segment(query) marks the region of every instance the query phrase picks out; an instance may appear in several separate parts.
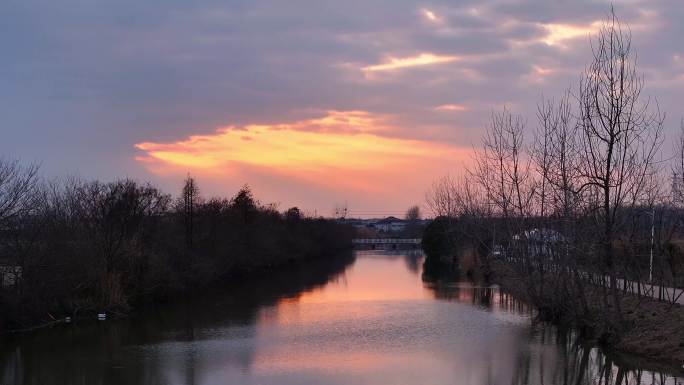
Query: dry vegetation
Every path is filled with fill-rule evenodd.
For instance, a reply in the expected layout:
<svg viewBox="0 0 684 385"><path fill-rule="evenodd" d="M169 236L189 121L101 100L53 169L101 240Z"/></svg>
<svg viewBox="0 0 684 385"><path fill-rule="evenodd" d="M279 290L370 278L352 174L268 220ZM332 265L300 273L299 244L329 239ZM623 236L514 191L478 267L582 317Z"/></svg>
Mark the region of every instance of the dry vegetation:
<svg viewBox="0 0 684 385"><path fill-rule="evenodd" d="M246 186L230 199L217 198L206 200L201 198L195 181L188 177L180 198L175 199L150 185L126 179L104 184L71 179L49 183L37 177L37 166L23 166L17 162L0 159L0 262L2 282L0 286L0 330L29 328L38 324L57 321L66 316L77 317L98 312L126 312L143 301L162 300L210 285L218 285L249 273L325 255L350 246L351 230L330 220L306 217L296 207L281 213L272 206L259 204Z"/></svg>
<svg viewBox="0 0 684 385"><path fill-rule="evenodd" d="M684 261L681 243L684 217L684 133L678 145L676 161L669 165L657 157L663 146L664 115L655 101L642 95L644 81L638 70L629 30L612 12L592 42L593 56L574 91L568 91L558 99L543 100L538 104L537 127L531 140L525 141L527 119L506 109L493 114L480 146L474 153L475 166L459 178L446 177L436 182L426 196L428 204L439 221L430 229L440 236L425 234L430 248L439 251L454 245L476 247L486 276L494 272L504 263L524 286L525 295L538 307L543 317L589 329L600 339L621 348L675 360L682 358L682 307L675 304L682 296L682 272ZM667 291L659 287L680 288ZM650 293L651 284L658 287Z"/></svg>
<svg viewBox="0 0 684 385"><path fill-rule="evenodd" d="M569 313L564 314L565 318L557 319L562 324L574 326L581 330L585 337L594 338L619 351L645 357L665 365L673 365L679 367L684 360L684 329L680 326L684 325L684 306L673 306L668 303L647 298L630 295L624 295L620 296L623 320L629 327L615 340L600 340L610 337L599 329L602 325L595 320L602 315L602 303L600 290L588 289L588 296L589 311L593 316L582 319L571 318ZM528 283L527 279L520 276L514 267L509 264L498 261L492 263L492 269L496 282L519 297L532 301L527 292Z"/></svg>

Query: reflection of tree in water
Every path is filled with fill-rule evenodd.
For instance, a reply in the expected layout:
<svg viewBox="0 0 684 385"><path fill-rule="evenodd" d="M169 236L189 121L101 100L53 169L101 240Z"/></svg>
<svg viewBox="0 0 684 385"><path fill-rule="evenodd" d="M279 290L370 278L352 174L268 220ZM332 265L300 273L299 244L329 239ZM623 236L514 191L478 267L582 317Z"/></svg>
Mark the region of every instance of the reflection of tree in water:
<svg viewBox="0 0 684 385"><path fill-rule="evenodd" d="M530 310L524 303L497 287L477 282L469 278L458 269L458 264L446 264L439 262L433 262L429 259L424 262L422 278L425 287L431 290L436 299L461 302L488 308L495 308L503 310L521 312L529 312Z"/></svg>
<svg viewBox="0 0 684 385"><path fill-rule="evenodd" d="M406 250L402 252L404 259L405 263L408 270L415 274L419 274L421 270L422 264L425 258L424 254L423 254L422 250Z"/></svg>
<svg viewBox="0 0 684 385"><path fill-rule="evenodd" d="M644 384L677 385L682 383L683 378L679 378L655 368L648 370L639 368L627 360L621 360L604 353L597 347L584 341L577 333L571 330L562 330L546 325L538 325L537 335L531 337L533 342L530 349L521 350L517 358L517 365L512 384L603 385L631 385ZM552 349L544 348L551 345Z"/></svg>
<svg viewBox="0 0 684 385"><path fill-rule="evenodd" d="M612 356L606 354L594 345L588 344L578 333L571 330L561 330L553 326L533 321L532 333L526 337L528 344L522 344L515 359L516 365L510 383L514 385L541 384L564 385L632 385L642 384L675 385L684 384L684 378L666 374L668 369L653 367L649 370L639 369L644 363L639 366L625 359L619 360ZM502 311L519 314L533 315L533 309L524 302L497 286L483 285L468 279L457 269L456 265L433 264L426 261L422 277L424 286L432 291L436 299L465 303L483 307L495 311ZM497 383L493 379L494 374L490 368L491 383ZM683 373L675 373L681 377Z"/></svg>
<svg viewBox="0 0 684 385"><path fill-rule="evenodd" d="M319 287L343 272L354 260L354 255L350 253L336 257L311 260L308 264L281 269L276 273L265 273L231 285L225 289L215 289L209 294L181 299L173 304L160 306L137 315L133 318L44 330L10 339L0 341L0 383L4 385L25 384L116 384L133 383L158 384L177 383L191 384L203 382L198 377L213 360L220 360L221 365L234 365L244 370L250 369L256 347L244 343L254 344L255 325L260 308L274 305L282 298L297 297L302 293ZM241 348L221 350L219 358L201 352L198 346L203 340L211 340L227 330L237 330L241 335ZM154 354L146 355L146 349L157 349ZM183 343L181 348L172 346Z"/></svg>
<svg viewBox="0 0 684 385"><path fill-rule="evenodd" d="M229 366L247 371L251 369L258 347L255 325L262 309L278 303L283 297L295 298L305 291L312 290L341 274L353 260L353 255L289 269L277 274L265 274L225 290L217 290L210 295L186 299L171 305L158 307L133 319L46 330L7 341L0 341L0 384L20 384L199 384L207 381L203 376ZM489 354L487 383L521 384L624 385L649 384L677 385L676 379L665 374L640 369L632 362L609 355L588 344L571 331L562 332L548 325L535 324L531 329L524 327L511 345L513 350L503 349L505 357L494 349ZM531 310L513 296L498 288L463 279L458 270L425 265L423 283L438 299L473 304L492 311L530 314ZM407 266L415 261L401 253L381 258L400 258ZM501 375L501 366L505 365L505 377ZM235 349L225 346L230 344L240 345Z"/></svg>

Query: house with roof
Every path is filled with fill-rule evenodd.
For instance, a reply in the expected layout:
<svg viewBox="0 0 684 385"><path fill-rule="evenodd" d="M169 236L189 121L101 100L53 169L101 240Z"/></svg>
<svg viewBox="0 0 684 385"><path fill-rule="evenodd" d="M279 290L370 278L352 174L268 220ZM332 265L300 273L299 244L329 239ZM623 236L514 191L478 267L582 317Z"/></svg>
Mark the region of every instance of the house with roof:
<svg viewBox="0 0 684 385"><path fill-rule="evenodd" d="M380 220L373 224L373 227L380 232L389 233L401 232L405 230L406 226L406 221L392 216Z"/></svg>

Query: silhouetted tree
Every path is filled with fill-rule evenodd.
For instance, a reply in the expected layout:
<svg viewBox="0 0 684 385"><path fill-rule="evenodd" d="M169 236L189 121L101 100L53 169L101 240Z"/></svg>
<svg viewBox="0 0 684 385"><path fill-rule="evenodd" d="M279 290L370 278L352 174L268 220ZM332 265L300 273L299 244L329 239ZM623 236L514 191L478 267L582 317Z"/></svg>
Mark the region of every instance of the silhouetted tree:
<svg viewBox="0 0 684 385"><path fill-rule="evenodd" d="M407 236L412 237L417 237L421 235L422 231L421 221L422 217L420 208L417 204L409 208L405 214L406 226L405 232Z"/></svg>
<svg viewBox="0 0 684 385"><path fill-rule="evenodd" d="M334 209L333 216L334 218L339 219L345 219L347 216L349 212L348 204L346 202L342 204L336 204Z"/></svg>
<svg viewBox="0 0 684 385"><path fill-rule="evenodd" d="M182 209L185 231L185 238L188 247L193 247L194 229L195 215L199 198L199 190L195 181L189 174L185 181L182 191Z"/></svg>
<svg viewBox="0 0 684 385"><path fill-rule="evenodd" d="M302 219L302 214L299 208L295 207L291 207L293 208L288 209L285 214L285 217L288 222L296 222Z"/></svg>
<svg viewBox="0 0 684 385"><path fill-rule="evenodd" d="M0 231L4 230L8 231L11 227L16 225L17 219L26 214L34 207L35 200L37 196L35 194L38 181L37 174L40 167L35 163L25 167L21 166L17 160L11 160L0 158Z"/></svg>
<svg viewBox="0 0 684 385"><path fill-rule="evenodd" d="M662 142L662 127L664 117L657 108L652 111L648 102L641 100L643 77L637 72L636 57L632 49L630 31L623 29L616 15L612 11L610 17L604 24L598 34L592 47L594 59L582 76L579 92L579 123L581 146L580 172L584 182L580 189L586 189L590 199L589 204L595 214L594 218L602 235L603 263L604 273L610 277L610 290L612 295L616 318L621 318L621 307L618 294L615 247L615 238L623 219L624 207L632 207L643 201L647 179L654 173L654 157Z"/></svg>
<svg viewBox="0 0 684 385"><path fill-rule="evenodd" d="M213 198L206 202L200 199L196 182L189 176L181 193L171 209L171 198L150 185L126 179L109 183L87 182L73 178L40 184L33 167L23 167L16 163L0 163L0 203L3 210L0 232L0 263L10 262L20 267L23 274L10 292L0 285L0 329L25 327L66 315L90 314L103 311L125 311L144 301L165 298L255 270L268 269L325 255L351 245L351 229L329 220L306 218L294 207L284 214L278 212L275 205L260 206L246 185L231 199Z"/></svg>
<svg viewBox="0 0 684 385"><path fill-rule="evenodd" d="M409 208L406 213L405 218L408 221L419 221L421 218L421 211L419 206L418 205L414 205Z"/></svg>
<svg viewBox="0 0 684 385"><path fill-rule="evenodd" d="M258 202L254 198L251 190L248 185L244 185L233 198L231 201L231 206L238 214L241 219L244 223L248 223L253 220L258 208Z"/></svg>

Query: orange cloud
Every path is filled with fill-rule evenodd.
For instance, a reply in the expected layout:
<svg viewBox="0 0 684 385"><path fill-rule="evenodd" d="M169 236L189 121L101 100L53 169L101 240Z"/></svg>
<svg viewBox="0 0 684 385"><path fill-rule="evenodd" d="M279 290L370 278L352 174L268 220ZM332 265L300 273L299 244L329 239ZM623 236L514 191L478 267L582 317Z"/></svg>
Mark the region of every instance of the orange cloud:
<svg viewBox="0 0 684 385"><path fill-rule="evenodd" d="M434 156L436 150L442 152L446 150L443 146L421 141L385 137L372 133L373 127L367 126L376 120L365 113L353 112L347 114L334 111L321 118L298 122L291 124L259 125L248 125L241 129L234 127L219 129L215 134L192 136L185 140L173 143L163 143L145 142L135 146L146 153L144 160L155 160L184 168L203 169L211 169L235 162L264 167L310 171L339 167L357 170L380 169L412 159Z"/></svg>
<svg viewBox="0 0 684 385"><path fill-rule="evenodd" d="M443 172L444 165L466 157L467 149L461 154L453 147L429 141L395 138L384 136L395 128L387 122L387 118L362 111L328 111L323 117L289 123L273 124L254 124L241 127L230 127L219 129L213 134L192 136L183 140L168 143L146 142L135 144L143 153L136 159L153 173L160 175L183 175L189 171L201 175L222 179L227 177L242 178L238 184L251 183L258 178L270 189L276 184L299 185L301 190L318 186L338 191L363 191L380 195L384 191L396 187L398 181L412 180L421 183L410 193L416 197L411 201L416 202L422 201L422 193L432 180ZM433 175L430 170L442 169Z"/></svg>
<svg viewBox="0 0 684 385"><path fill-rule="evenodd" d="M350 111L344 111L328 110L323 117L288 123L275 124L263 126L255 125L247 126L248 130L250 128L266 127L270 129L306 131L335 132L338 133L357 133L386 131L388 128L388 117L363 111L354 110ZM232 126L225 129L233 128Z"/></svg>

